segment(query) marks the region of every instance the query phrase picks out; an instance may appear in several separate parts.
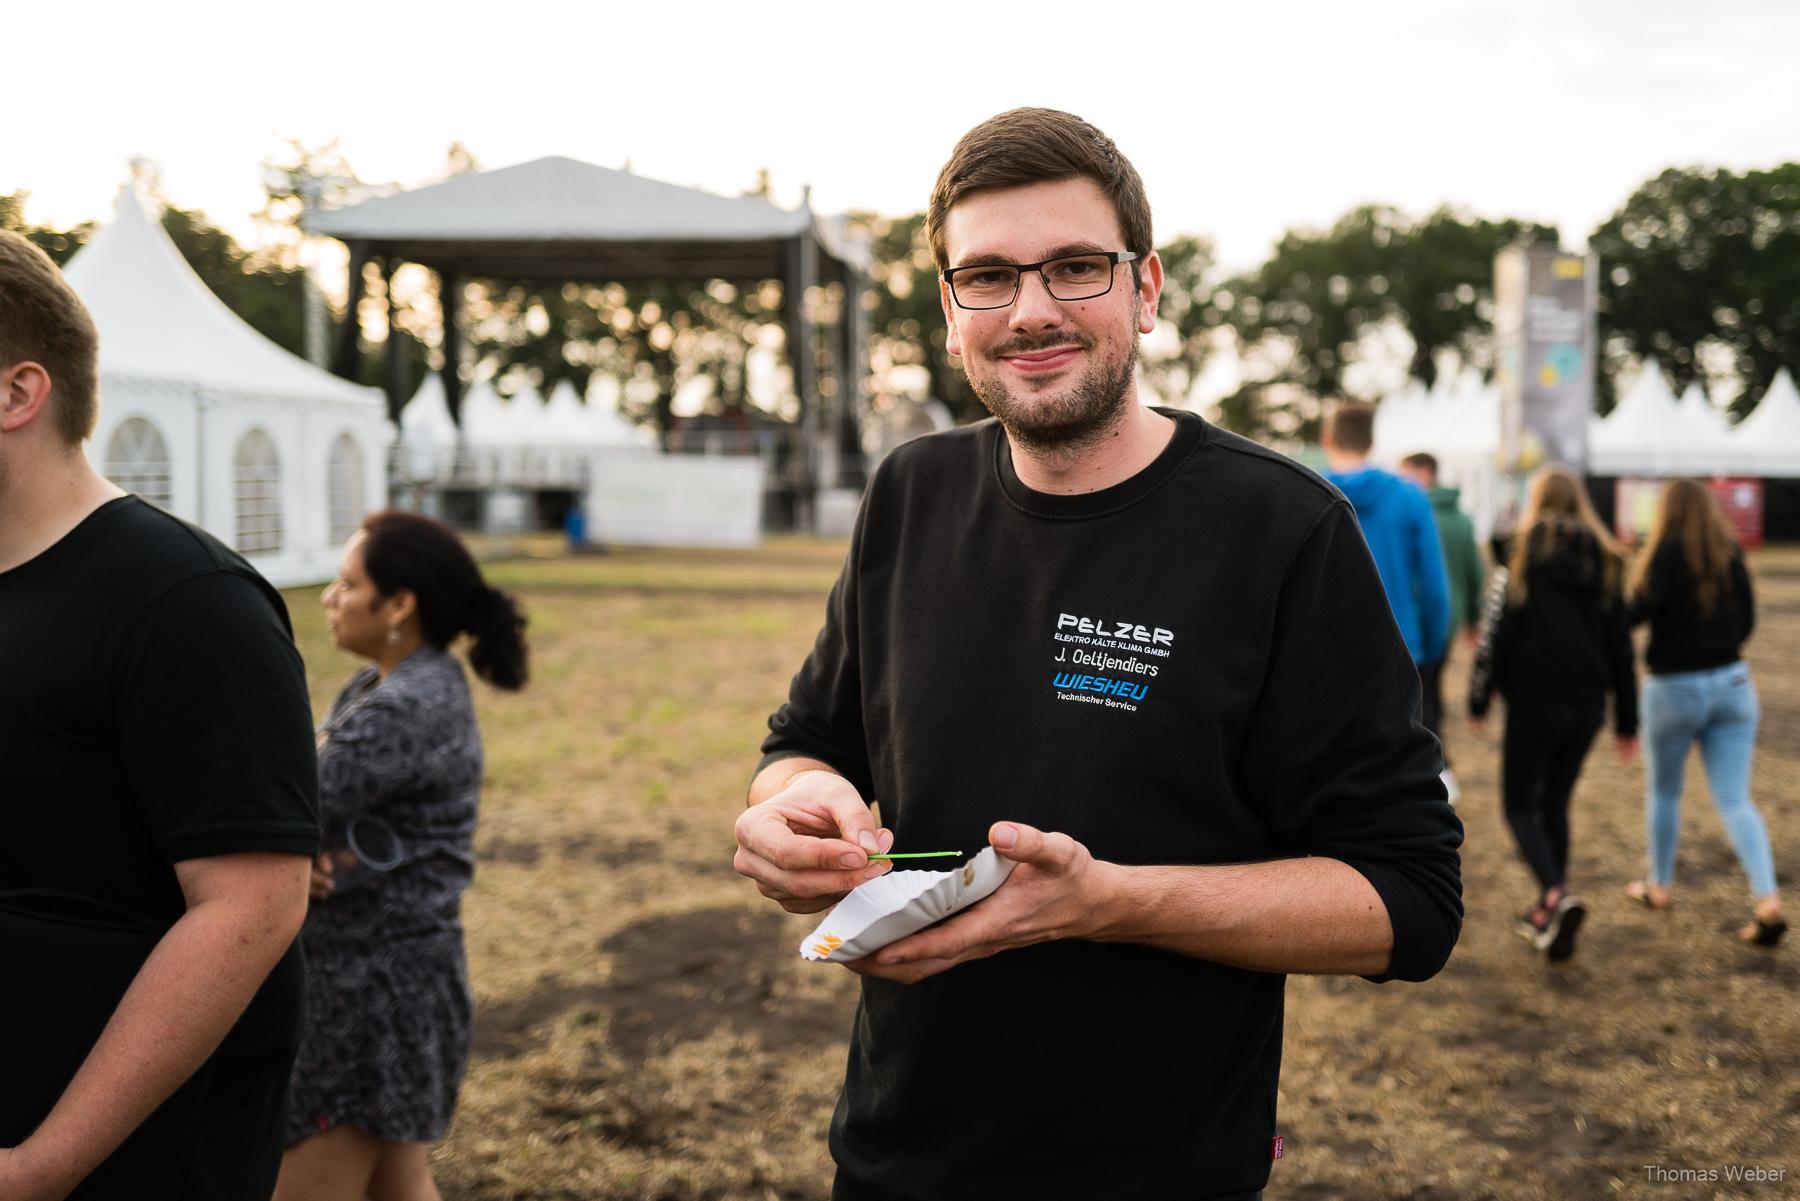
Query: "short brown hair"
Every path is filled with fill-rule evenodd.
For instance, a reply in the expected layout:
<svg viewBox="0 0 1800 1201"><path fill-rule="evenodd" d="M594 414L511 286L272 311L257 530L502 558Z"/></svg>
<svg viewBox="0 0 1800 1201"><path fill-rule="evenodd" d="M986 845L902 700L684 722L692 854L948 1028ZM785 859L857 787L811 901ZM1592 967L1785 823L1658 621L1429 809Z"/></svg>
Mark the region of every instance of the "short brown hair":
<svg viewBox="0 0 1800 1201"><path fill-rule="evenodd" d="M1426 474L1434 481L1438 478L1439 462L1435 455L1428 452L1416 452L1405 457L1401 460L1401 465Z"/></svg>
<svg viewBox="0 0 1800 1201"><path fill-rule="evenodd" d="M78 445L92 434L98 411L97 331L88 310L49 257L31 241L16 233L0 230L0 370L27 361L39 363L52 378L52 417L59 435L70 445Z"/></svg>
<svg viewBox="0 0 1800 1201"><path fill-rule="evenodd" d="M1324 431L1325 436L1336 449L1354 454L1365 454L1372 448L1375 411L1374 405L1361 402L1347 401L1336 405L1327 416Z"/></svg>
<svg viewBox="0 0 1800 1201"><path fill-rule="evenodd" d="M1094 180L1110 200L1125 237L1125 249L1146 257L1153 251L1151 213L1140 176L1108 136L1080 118L1066 112L1042 108L1018 108L990 118L967 132L959 141L934 184L925 220L931 252L940 270L948 266L943 225L951 208L971 192L1084 177Z"/></svg>

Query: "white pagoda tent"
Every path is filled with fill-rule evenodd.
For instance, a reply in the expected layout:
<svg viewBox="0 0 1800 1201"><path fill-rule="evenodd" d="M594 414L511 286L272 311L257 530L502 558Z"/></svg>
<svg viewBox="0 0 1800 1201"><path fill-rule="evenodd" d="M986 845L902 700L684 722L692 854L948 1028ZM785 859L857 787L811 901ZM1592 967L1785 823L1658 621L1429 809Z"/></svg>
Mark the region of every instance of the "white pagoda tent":
<svg viewBox="0 0 1800 1201"><path fill-rule="evenodd" d="M586 424L585 444L593 447L614 449L645 448L648 431L638 428L618 410L622 389L617 378L596 373L590 377L586 400Z"/></svg>
<svg viewBox="0 0 1800 1201"><path fill-rule="evenodd" d="M1394 470L1407 455L1427 451L1439 461L1438 483L1461 490L1460 505L1474 522L1478 535L1485 538L1505 501L1505 482L1497 466L1500 437L1500 395L1498 385L1484 380L1478 368L1466 367L1459 372L1441 370L1429 391L1420 381L1411 378L1377 405L1371 459Z"/></svg>
<svg viewBox="0 0 1800 1201"><path fill-rule="evenodd" d="M113 221L69 262L65 275L88 308L100 331L100 415L89 452L99 470L122 486L212 533L242 553L278 587L315 582L335 574L341 545L368 511L386 504L385 453L392 436L381 391L351 384L278 347L234 314L200 281L131 187L121 192Z"/></svg>
<svg viewBox="0 0 1800 1201"><path fill-rule="evenodd" d="M1588 470L1592 475L1654 477L1740 473L1749 465L1736 439L1702 413L1683 408L1670 389L1656 359L1646 357L1638 377L1609 415L1590 423Z"/></svg>
<svg viewBox="0 0 1800 1201"><path fill-rule="evenodd" d="M1691 419L1721 433L1729 433L1731 427L1727 416L1713 405L1700 381L1691 381L1679 398L1679 406L1682 412Z"/></svg>
<svg viewBox="0 0 1800 1201"><path fill-rule="evenodd" d="M1789 371L1784 368L1779 371L1755 408L1732 432L1731 439L1746 463L1747 473L1774 478L1800 478L1800 394Z"/></svg>
<svg viewBox="0 0 1800 1201"><path fill-rule="evenodd" d="M448 409L441 376L436 373L426 373L416 393L401 412L398 465L405 477L412 480L431 480L441 472L447 473L461 434Z"/></svg>

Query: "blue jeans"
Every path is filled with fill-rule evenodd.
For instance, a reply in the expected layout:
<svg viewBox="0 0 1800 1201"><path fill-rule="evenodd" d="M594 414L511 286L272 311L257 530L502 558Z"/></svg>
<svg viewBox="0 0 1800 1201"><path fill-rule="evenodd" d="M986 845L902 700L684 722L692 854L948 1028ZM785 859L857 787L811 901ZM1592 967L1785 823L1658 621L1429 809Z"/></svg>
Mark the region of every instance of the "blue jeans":
<svg viewBox="0 0 1800 1201"><path fill-rule="evenodd" d="M1764 822L1750 799L1750 780L1759 709L1756 690L1747 664L1739 662L1727 666L1691 672L1649 675L1642 696L1643 732L1647 751L1648 803L1647 818L1651 881L1662 888L1672 884L1679 833L1679 814L1686 758L1691 744L1699 741L1712 798L1757 899L1776 893L1773 855Z"/></svg>

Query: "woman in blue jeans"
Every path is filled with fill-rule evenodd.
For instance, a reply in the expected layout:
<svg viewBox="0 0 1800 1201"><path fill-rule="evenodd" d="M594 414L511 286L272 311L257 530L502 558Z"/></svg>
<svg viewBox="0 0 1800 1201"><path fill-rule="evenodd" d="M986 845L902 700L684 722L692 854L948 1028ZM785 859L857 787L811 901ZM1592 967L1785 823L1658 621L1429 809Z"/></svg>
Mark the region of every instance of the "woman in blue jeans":
<svg viewBox="0 0 1800 1201"><path fill-rule="evenodd" d="M1738 933L1747 942L1774 947L1786 931L1766 826L1750 798L1750 780L1759 710L1755 685L1739 651L1754 626L1754 601L1749 576L1734 535L1709 490L1693 480L1672 480L1665 488L1655 526L1638 562L1632 619L1651 624L1642 712L1647 757L1649 876L1627 886L1628 895L1658 910L1670 905L1685 762L1690 746L1700 744L1712 797L1756 898L1752 921Z"/></svg>

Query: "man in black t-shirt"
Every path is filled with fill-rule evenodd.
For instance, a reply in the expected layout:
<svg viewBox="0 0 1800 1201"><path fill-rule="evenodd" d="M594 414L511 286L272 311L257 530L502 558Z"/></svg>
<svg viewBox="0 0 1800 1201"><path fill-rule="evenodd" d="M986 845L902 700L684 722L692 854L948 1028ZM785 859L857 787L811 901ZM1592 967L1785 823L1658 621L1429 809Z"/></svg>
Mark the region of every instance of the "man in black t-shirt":
<svg viewBox="0 0 1800 1201"><path fill-rule="evenodd" d="M270 1196L280 1155L287 1081L298 1033L302 965L296 943L319 833L310 705L282 600L236 553L98 477L83 453L97 407L96 333L87 311L47 257L18 235L0 232L0 761L0 1198L159 1196L237 1201Z"/></svg>
<svg viewBox="0 0 1800 1201"><path fill-rule="evenodd" d="M1163 277L1141 182L1109 138L1069 114L1025 108L990 119L964 137L937 181L927 219L953 352L996 420L916 440L890 454L872 479L818 640L771 725L737 832L736 867L791 913L816 913L889 866L870 854L991 847L1017 865L997 893L964 912L849 965L864 977L843 1092L830 1127L837 1201L1189 1200L1258 1196L1283 1145L1275 1127L1284 972L1426 980L1443 965L1460 931L1459 824L1443 793L1437 744L1419 723L1419 681L1348 502L1310 471L1190 415L1140 405L1133 373L1138 335L1152 331Z"/></svg>

